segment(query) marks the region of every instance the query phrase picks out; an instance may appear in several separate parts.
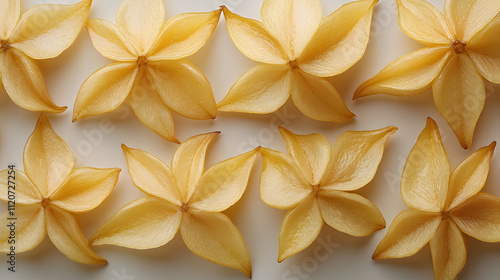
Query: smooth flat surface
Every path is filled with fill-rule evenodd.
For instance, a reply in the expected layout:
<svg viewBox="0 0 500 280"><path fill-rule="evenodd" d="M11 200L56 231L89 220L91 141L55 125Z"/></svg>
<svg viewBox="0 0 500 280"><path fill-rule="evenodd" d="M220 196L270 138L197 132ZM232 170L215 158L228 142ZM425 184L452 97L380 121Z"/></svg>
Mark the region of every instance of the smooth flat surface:
<svg viewBox="0 0 500 280"><path fill-rule="evenodd" d="M240 114L219 113L217 119L208 121L196 121L175 116L176 134L181 141L197 134L219 130L223 132L208 150L207 167L260 145L282 151L287 150L276 126L282 125L296 133L305 134L316 132L324 134L332 144L341 133L347 130L371 130L393 125L400 129L389 141L381 165L373 181L358 192L378 205L389 225L397 214L406 209L399 192L399 182L404 162L429 116L435 119L440 127L452 168L473 152L495 140L500 140L500 87L487 84L488 98L475 134L473 145L469 150L463 150L449 127L435 108L430 90L412 98L377 96L351 101L356 86L374 75L391 61L422 46L408 37L398 27L396 4L394 0L380 0L374 12L372 35L365 56L350 71L329 79L341 94L347 105L358 117L345 125L312 121L303 115L289 102L275 114L259 116ZM58 105L70 106L64 114L48 116L55 130L68 144L77 158L76 167L119 167L123 170L115 190L103 204L89 213L76 216L88 238L98 227L127 203L144 195L132 185L120 144L143 149L169 163L177 145L164 140L141 124L127 106L116 112L86 119L75 123L71 122L72 108L79 88L86 78L96 70L110 63L93 48L87 31L83 30L75 44L57 58L40 62L51 96ZM241 201L225 212L239 228L251 253L254 279L261 280L274 279L358 279L411 280L432 279L432 262L428 245L412 258L374 262L370 256L387 231L387 228L365 238L350 237L325 225L318 239L309 248L279 264L277 260L279 228L286 211L270 208L260 200L258 186L262 160L258 157L247 190ZM17 273L7 272L6 256L0 256L0 279L89 279L110 280L157 279L248 279L241 272L211 263L192 254L186 247L179 235L166 245L157 249L140 251L111 246L93 246L94 250L110 262L104 267L87 266L72 262L56 249L47 237L35 250L18 255ZM222 100L233 83L247 70L257 64L244 56L234 47L226 32L222 18L215 34L203 48L189 59L204 71L213 86L216 101ZM22 148L35 126L38 114L22 110L13 104L2 90L0 97L0 169L5 169L11 162L22 168ZM467 237L468 249L467 263L458 279L498 279L500 274L500 244L487 244ZM214 10L223 4L242 16L260 19L261 0L165 0L167 18L183 12ZM103 18L113 21L120 0L95 0L89 18ZM484 191L500 196L500 154L498 150L492 161L491 170ZM321 0L325 17L349 0ZM23 11L39 3L73 3L77 0L22 0ZM111 129L103 131L100 127L100 122L111 123ZM432 0L434 4L441 10L445 0Z"/></svg>

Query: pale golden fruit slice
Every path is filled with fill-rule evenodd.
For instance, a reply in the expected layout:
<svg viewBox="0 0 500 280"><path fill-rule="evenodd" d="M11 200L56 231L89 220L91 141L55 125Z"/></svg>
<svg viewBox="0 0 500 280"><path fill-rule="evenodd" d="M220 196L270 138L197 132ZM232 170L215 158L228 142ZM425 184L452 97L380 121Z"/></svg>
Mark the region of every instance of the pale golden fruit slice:
<svg viewBox="0 0 500 280"><path fill-rule="evenodd" d="M11 46L19 50L29 56L35 59L44 59L56 57L69 47L74 41L80 32L89 12L92 0L84 0L72 5L61 5L55 4L39 5L32 8L22 15L18 23L9 40ZM42 18L46 20L39 20Z"/></svg>
<svg viewBox="0 0 500 280"><path fill-rule="evenodd" d="M251 278L252 276L252 269L250 255L243 238L236 227L226 215L216 212L214 213L194 210L184 215L180 230L182 238L187 247L195 254L214 263L237 269L241 271Z"/></svg>
<svg viewBox="0 0 500 280"><path fill-rule="evenodd" d="M51 206L45 207L45 214L47 234L55 246L70 259L74 261L86 264L100 265L108 263L105 259L99 256L92 251L85 236L81 230L75 218L69 213L56 206Z"/></svg>
<svg viewBox="0 0 500 280"><path fill-rule="evenodd" d="M426 126L420 135L415 145L408 156L403 172L401 183L401 194L404 201L409 207L420 210L430 212L438 212L444 209L448 190L449 178L451 173L447 155L442 143L438 127L434 120L428 117ZM426 181L421 179L426 177Z"/></svg>
<svg viewBox="0 0 500 280"><path fill-rule="evenodd" d="M451 213L453 219L457 224L461 231L479 240L487 242L500 242L500 198L497 197L490 194L480 193L464 202L452 210Z"/></svg>
<svg viewBox="0 0 500 280"><path fill-rule="evenodd" d="M149 153L123 146L132 182L148 196L129 203L100 227L91 239L93 245L111 244L136 249L157 248L169 242L179 230L186 245L193 253L214 263L237 269L251 277L251 260L248 250L240 233L228 217L221 213L239 200L245 191L254 162L260 150L260 147L217 164L205 171L204 165L207 147L219 133L214 132L191 137L180 145L172 158L172 170L165 164Z"/></svg>
<svg viewBox="0 0 500 280"><path fill-rule="evenodd" d="M312 188L307 187L309 182L297 165L297 163L284 154L267 148L261 148L261 154L264 161L263 168L260 180L260 191L261 199L269 206L280 209L289 209L294 207L308 195L312 192Z"/></svg>
<svg viewBox="0 0 500 280"><path fill-rule="evenodd" d="M494 142L486 147L480 149L464 160L461 164L456 167L451 176L449 185L448 194L445 210L448 211L454 208L480 191L484 185L489 172L490 162L493 155L493 152L496 146L496 142Z"/></svg>
<svg viewBox="0 0 500 280"><path fill-rule="evenodd" d="M264 0L261 11L262 23L252 19L245 18L231 12L227 8L223 8L228 33L236 47L247 57L258 62L265 63L251 69L240 78L233 86L226 97L218 105L219 111L224 111L263 114L274 112L283 105L290 96L298 109L307 116L316 120L341 123L352 119L355 115L349 111L339 94L331 84L323 78L340 74L354 65L363 56L368 42L373 9L378 0L361 0L345 5L323 20L321 6L319 0L292 0L288 1Z"/></svg>
<svg viewBox="0 0 500 280"><path fill-rule="evenodd" d="M231 88L227 95L217 106L220 111L233 112L238 112L243 111L258 114L265 114L274 112L284 105L291 95L292 87L293 73L289 65L261 64L247 71ZM255 106L255 103L261 104L261 106Z"/></svg>
<svg viewBox="0 0 500 280"><path fill-rule="evenodd" d="M279 41L285 52L290 60L294 60L300 56L313 36L316 32L321 23L322 15L322 11L320 2L316 0L291 0L287 1L273 0L265 0L261 8L262 22L266 29Z"/></svg>
<svg viewBox="0 0 500 280"><path fill-rule="evenodd" d="M472 37L469 43L469 53L470 57L474 62L478 70L483 77L489 81L496 84L500 83L500 48L497 47L500 45L500 39L497 35L500 31L500 16L497 16L489 25Z"/></svg>
<svg viewBox="0 0 500 280"><path fill-rule="evenodd" d="M147 127L168 141L179 143L175 135L171 111L183 116L194 119L212 119L216 117L217 110L211 86L206 76L195 66L183 58L193 54L205 44L214 32L219 20L221 9L210 12L181 14L164 23L165 17L164 5L162 0L141 1L123 0L117 10L116 24L103 20L96 19L87 21L87 28L96 49L104 56L116 62L97 71L88 78L81 87L76 100L73 113L74 121L87 117L111 112L128 100L138 119Z"/></svg>
<svg viewBox="0 0 500 280"><path fill-rule="evenodd" d="M464 266L466 259L466 246L463 233L486 242L500 242L500 198L486 193L480 193L486 180L491 159L496 143L480 149L462 162L450 176L448 159L439 134L439 130L435 122L429 118L426 126L420 135L406 162L401 181L401 194L407 205L415 209L404 211L395 218L391 225L387 234L377 247L373 255L373 259L398 258L412 256L430 241L435 279L454 279Z"/></svg>
<svg viewBox="0 0 500 280"><path fill-rule="evenodd" d="M325 190L354 191L359 189L369 183L375 175L378 167L383 155L385 145L389 139L398 129L394 126L372 131L349 131L342 134L336 141L333 147L329 161L320 183Z"/></svg>
<svg viewBox="0 0 500 280"><path fill-rule="evenodd" d="M1 64L2 78L3 85L7 93L14 103L25 109L33 111L41 111L53 113L60 113L66 110L66 107L60 107L54 104L49 94L42 74L34 60L30 58L20 51L14 48L12 48L7 51L3 52Z"/></svg>
<svg viewBox="0 0 500 280"><path fill-rule="evenodd" d="M20 0L5 0L0 2L0 40L4 40L8 39L16 26L20 16L21 12Z"/></svg>
<svg viewBox="0 0 500 280"><path fill-rule="evenodd" d="M423 90L430 87L433 82L441 72L448 61L451 54L448 48L425 48L401 57L392 62L375 76L359 86L354 95L353 99L378 94L385 94L397 96L413 96L418 94Z"/></svg>
<svg viewBox="0 0 500 280"><path fill-rule="evenodd" d="M138 69L135 63L129 62L124 63L116 63L103 67L92 74L81 87L75 102L75 108L73 114L73 122L77 121L84 118L114 111L123 104L134 85L135 80L138 73Z"/></svg>
<svg viewBox="0 0 500 280"><path fill-rule="evenodd" d="M309 246L318 237L323 225L323 221L317 199L312 194L308 196L293 209L288 212L284 218L279 236L279 253L278 262L281 262L285 259L296 254Z"/></svg>
<svg viewBox="0 0 500 280"><path fill-rule="evenodd" d="M62 113L67 108L55 105L48 93L43 76L34 59L45 59L57 57L72 44L80 32L89 12L92 0L84 0L72 5L47 4L33 7L21 16L20 0L2 0L0 5L0 60L0 91L2 83L7 93L14 103L27 110L55 113Z"/></svg>
<svg viewBox="0 0 500 280"><path fill-rule="evenodd" d="M453 279L462 269L465 265L466 261L467 250L465 240L462 233L453 221L449 219L442 222L435 235L430 241L430 246L432 255L435 279L437 280L442 279Z"/></svg>
<svg viewBox="0 0 500 280"><path fill-rule="evenodd" d="M54 132L48 119L42 114L37 123L35 130L29 138L25 146L23 160L24 167L27 177L33 182L40 192L41 196L45 198L51 196L71 175L74 165L74 158L72 152L62 138L61 138Z"/></svg>
<svg viewBox="0 0 500 280"><path fill-rule="evenodd" d="M86 264L107 264L106 260L95 254L89 246L88 242L72 213L84 212L92 210L101 204L111 192L117 182L120 170L116 168L105 169L89 168L81 168L73 169L74 163L73 155L66 144L53 130L47 118L42 114L39 119L34 132L29 138L24 149L23 161L26 173L16 170L16 208L15 213L17 217L16 226L16 252L19 253L33 249L43 240L47 232L54 245L71 260ZM0 230L0 253L10 252L10 244L8 240L10 229L3 226ZM0 181L0 190L7 192L9 169L0 172L4 176ZM7 210L0 216L5 218L11 214ZM5 201L9 198L0 194L0 199Z"/></svg>
<svg viewBox="0 0 500 280"><path fill-rule="evenodd" d="M260 180L260 189L261 199L271 207L289 210L283 221L279 237L279 262L307 248L317 237L320 232L324 222L339 231L358 237L368 235L385 227L385 221L382 215L375 205L365 198L357 194L346 192L359 189L371 181L381 160L385 145L389 138L398 128L392 127L371 131L347 132L341 135L332 150L325 137L319 134L301 135L295 134L284 128L280 127L280 131L287 145L289 156L279 152L264 148L260 149L264 164Z"/></svg>
<svg viewBox="0 0 500 280"><path fill-rule="evenodd" d="M134 85L131 91L129 102L132 109L136 116L142 123L153 131L167 140L176 143L180 143L176 136L173 128L174 126L172 115L169 108L164 104L160 97L158 92L154 87L150 80L150 77L145 73L144 69L140 69Z"/></svg>
<svg viewBox="0 0 500 280"><path fill-rule="evenodd" d="M453 30L450 30L449 26L442 12L425 0L398 0L399 21L401 29L410 37L427 46L440 45L445 45L450 43L450 41L453 37Z"/></svg>
<svg viewBox="0 0 500 280"><path fill-rule="evenodd" d="M297 60L300 69L312 75L323 77L335 76L344 72L353 66L364 55L369 39L372 15L373 9L378 0L364 0L362 1L357 1L346 4L323 20L317 31L310 41L302 54Z"/></svg>
<svg viewBox="0 0 500 280"><path fill-rule="evenodd" d="M433 85L433 93L434 101L438 110L448 123L458 138L462 147L466 148L470 146L472 142L472 138L477 122L485 104L486 94L483 79L476 69L472 60L466 54L459 54L453 56L443 70L441 74L436 80Z"/></svg>
<svg viewBox="0 0 500 280"><path fill-rule="evenodd" d="M417 210L406 210L398 215L394 220L389 228L387 234L377 247L373 255L373 259L401 258L411 256L415 254L428 243L435 234L441 222L442 218L439 213L428 213Z"/></svg>
<svg viewBox="0 0 500 280"><path fill-rule="evenodd" d="M381 213L375 205L367 199L357 194L338 191L323 191L318 197L318 202L322 217L327 224L339 231L354 236L360 237L369 235L378 230L385 228L386 224L384 219Z"/></svg>
<svg viewBox="0 0 500 280"><path fill-rule="evenodd" d="M225 7L223 7L227 30L234 44L244 55L253 60L267 64L278 64L280 65L288 63L288 57L278 41L268 32L261 22L251 19L245 18L231 12Z"/></svg>
<svg viewBox="0 0 500 280"><path fill-rule="evenodd" d="M46 237L46 232L44 218L44 208L39 204L32 204L30 205L16 205L15 213L17 218L16 223L16 253L22 253L33 249ZM6 226L0 227L0 252L10 252L10 248L12 245L8 243L11 229ZM4 211L0 216L2 220L6 221L10 216L8 211Z"/></svg>
<svg viewBox="0 0 500 280"><path fill-rule="evenodd" d="M122 208L119 212L114 215L103 225L96 231L90 240L91 245L99 245L106 244L138 249L145 249L156 248L169 242L176 234L180 226L182 217L182 213L176 205L157 197L152 196L148 196L129 203Z"/></svg>
<svg viewBox="0 0 500 280"><path fill-rule="evenodd" d="M171 60L180 59L191 55L197 52L208 40L214 32L220 18L221 10L216 10L208 13L189 13L178 15L170 19L165 25L159 36L149 52L148 56L150 60Z"/></svg>
<svg viewBox="0 0 500 280"><path fill-rule="evenodd" d="M397 0L400 26L407 35L427 46L425 48L404 56L391 63L379 73L358 87L354 95L354 99L375 94L388 94L398 96L411 96L422 92L431 86L436 107L453 130L463 148L471 147L475 127L485 103L485 88L483 77L494 83L500 82L499 50L500 42L498 38L500 2L493 0L464 1L460 0L449 0L445 2L444 15L436 8L424 0Z"/></svg>

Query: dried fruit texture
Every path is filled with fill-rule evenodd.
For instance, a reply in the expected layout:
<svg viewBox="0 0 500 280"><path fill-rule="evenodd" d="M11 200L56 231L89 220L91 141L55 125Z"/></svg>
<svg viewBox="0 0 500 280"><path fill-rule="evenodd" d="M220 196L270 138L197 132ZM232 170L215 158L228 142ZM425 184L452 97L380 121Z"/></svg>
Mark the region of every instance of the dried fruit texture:
<svg viewBox="0 0 500 280"><path fill-rule="evenodd" d="M490 162L496 143L480 149L466 159L451 172L446 152L443 146L437 125L433 120L429 118L426 126L409 155L404 168L401 183L401 194L406 204L413 209L404 211L396 217L389 229L387 234L376 249L373 255L374 259L400 258L410 256L416 253L429 242L433 261L435 279L454 279L464 266L466 261L466 245L463 233L485 242L500 242L500 198L489 194L480 192L484 185L488 174Z"/></svg>
<svg viewBox="0 0 500 280"><path fill-rule="evenodd" d="M348 131L340 136L332 149L324 136L319 134L297 135L281 127L280 131L286 143L289 155L266 148L261 150L264 161L260 182L260 191L262 200L271 207L289 210L283 221L279 238L279 262L307 248L318 237L324 222L339 231L358 237L368 235L385 227L385 220L376 206L366 198L351 192L361 188L371 181L375 174L382 157L385 145L392 134L398 129L394 127L388 127L383 129L372 131Z"/></svg>
<svg viewBox="0 0 500 280"><path fill-rule="evenodd" d="M53 244L70 259L79 263L99 265L108 263L105 259L93 252L77 221L72 213L78 213L90 211L100 205L109 195L117 182L121 170L116 168L105 169L89 168L74 168L74 158L68 146L53 130L47 118L42 114L33 133L29 138L25 146L23 159L24 171L15 170L15 175L9 170L0 171L0 200L8 201L9 180L15 182L16 205L15 209L16 225L16 253L32 250L48 235ZM0 228L0 252L10 252L10 245L9 241L10 229L4 226ZM4 221L11 217L9 211L5 211L0 217Z"/></svg>
<svg viewBox="0 0 500 280"><path fill-rule="evenodd" d="M217 10L212 12L179 14L164 23L165 14L163 0L138 1L134 0L122 0L116 18L116 24L100 19L92 19L87 22L87 28L95 48L104 56L117 62L96 71L84 83L79 92L74 106L73 121L113 111L128 100L134 113L144 125L167 140L178 143L174 130L174 123L171 115L172 111L184 117L200 120L216 118L217 110L211 86L205 75L193 64L184 58L197 52L209 39L217 26L221 11Z"/></svg>
<svg viewBox="0 0 500 280"><path fill-rule="evenodd" d="M483 109L486 96L483 78L493 83L500 83L500 41L498 35L500 31L500 1L494 0L477 0L473 1L453 0L447 0L444 9L444 14L436 8L424 0L398 0L400 26L407 35L425 45L425 48L399 58L391 63L374 77L362 84L356 91L354 98L363 97L378 94L387 94L397 96L413 96L432 86L434 101L439 111L454 131L462 147L467 148L471 145L476 124Z"/></svg>
<svg viewBox="0 0 500 280"><path fill-rule="evenodd" d="M50 97L42 74L35 60L55 58L72 44L80 32L87 18L91 6L92 0L84 0L73 5L48 4L35 6L21 16L21 9L20 0L0 0L0 91L2 84L12 101L20 107L32 111L59 113L65 111L66 107L57 106Z"/></svg>
<svg viewBox="0 0 500 280"><path fill-rule="evenodd" d="M344 5L338 10L322 20L322 9L318 0L264 0L261 12L262 22L242 17L224 8L227 30L236 47L250 59L263 63L249 70L233 85L228 94L218 105L219 111L265 114L276 111L291 97L296 107L307 116L316 120L332 122L346 122L355 116L349 111L341 97L334 87L323 78L341 74L354 65L363 55L368 43L373 9L378 0L361 0Z"/></svg>
<svg viewBox="0 0 500 280"><path fill-rule="evenodd" d="M122 146L127 160L130 175L135 186L148 195L147 196L129 203L100 227L91 239L91 244L98 245L109 244L138 249L158 248L169 242L179 230L186 246L195 254L214 263L238 269L250 277L252 270L249 252L239 231L227 216L221 213L239 200L245 191L251 170L260 148L223 161L204 171L205 157L208 145L220 133L216 132L192 137L181 144L175 153L170 169L166 164L147 152Z"/></svg>

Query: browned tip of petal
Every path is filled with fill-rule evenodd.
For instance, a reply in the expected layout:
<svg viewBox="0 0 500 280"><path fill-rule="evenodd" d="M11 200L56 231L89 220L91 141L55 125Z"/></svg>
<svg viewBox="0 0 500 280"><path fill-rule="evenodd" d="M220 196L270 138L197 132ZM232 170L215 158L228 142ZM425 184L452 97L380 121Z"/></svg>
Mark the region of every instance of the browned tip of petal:
<svg viewBox="0 0 500 280"><path fill-rule="evenodd" d="M222 5L221 8L223 11L225 17L229 15L232 15L232 12L224 5Z"/></svg>
<svg viewBox="0 0 500 280"><path fill-rule="evenodd" d="M495 149L496 145L496 141L494 141L487 147L490 147L493 151Z"/></svg>
<svg viewBox="0 0 500 280"><path fill-rule="evenodd" d="M427 117L426 126L430 126L436 128L437 128L437 124L431 117Z"/></svg>
<svg viewBox="0 0 500 280"><path fill-rule="evenodd" d="M121 145L122 150L126 152L127 151L131 149L124 144Z"/></svg>

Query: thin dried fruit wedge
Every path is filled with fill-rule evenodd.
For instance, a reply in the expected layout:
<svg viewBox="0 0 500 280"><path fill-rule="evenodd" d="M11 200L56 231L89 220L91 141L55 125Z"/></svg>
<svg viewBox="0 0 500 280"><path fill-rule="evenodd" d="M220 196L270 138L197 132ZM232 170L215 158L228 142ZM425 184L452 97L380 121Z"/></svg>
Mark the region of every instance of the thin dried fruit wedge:
<svg viewBox="0 0 500 280"><path fill-rule="evenodd" d="M32 111L58 113L64 112L66 107L57 106L50 97L41 71L35 60L47 59L56 57L69 47L78 36L87 18L93 0L84 0L72 5L48 4L35 6L21 15L21 0L0 0L0 91L3 86L12 101L20 107Z"/></svg>
<svg viewBox="0 0 500 280"><path fill-rule="evenodd" d="M236 47L246 56L255 61L263 63L249 70L233 85L228 94L217 106L219 111L261 114L271 113L277 110L291 97L296 107L305 115L316 120L332 122L346 122L355 116L346 106L342 98L333 86L323 78L341 74L354 65L364 54L369 38L373 9L378 0L361 0L346 4L323 20L322 9L319 0L264 0L261 12L262 22L242 17L223 7L227 30Z"/></svg>
<svg viewBox="0 0 500 280"><path fill-rule="evenodd" d="M401 29L410 37L425 45L424 48L399 58L391 63L375 76L359 86L354 95L354 99L377 94L386 94L396 96L412 96L432 87L433 96L436 107L453 130L463 148L467 148L471 145L476 124L484 107L486 96L483 78L493 83L500 84L500 40L498 35L500 31L500 1L494 0L477 0L473 1L455 0L447 0L444 9L444 14L436 8L424 0L397 0L399 12L399 21Z"/></svg>
<svg viewBox="0 0 500 280"><path fill-rule="evenodd" d="M100 227L91 239L91 244L96 245L109 244L136 249L156 248L167 244L179 230L187 247L195 254L214 263L237 269L251 277L252 270L249 252L239 231L227 216L221 213L239 200L245 191L253 165L260 148L255 149L217 164L205 171L204 166L206 152L209 144L219 133L215 132L191 137L180 145L173 156L171 168L152 155L144 151L122 146L127 160L130 175L135 186L148 195L147 196L129 203Z"/></svg>
<svg viewBox="0 0 500 280"><path fill-rule="evenodd" d="M376 206L366 198L352 192L361 188L373 179L383 154L386 142L396 132L397 128L392 127L371 131L348 131L340 136L332 149L326 138L321 134L297 135L280 126L280 131L286 143L289 155L266 148L260 149L264 160L264 165L260 180L260 192L262 200L270 206L275 208L289 210L283 221L279 238L279 262L307 248L318 237L324 222L339 231L355 236L366 236L385 227L385 220Z"/></svg>
<svg viewBox="0 0 500 280"><path fill-rule="evenodd" d="M115 110L128 100L132 109L139 120L147 127L167 140L179 143L175 136L173 119L171 115L172 111L184 117L200 120L216 118L217 110L211 86L205 75L193 64L184 58L197 52L211 36L219 21L221 10L209 12L180 14L164 23L165 13L163 0L138 1L134 0L122 0L116 16L116 24L100 19L89 20L86 25L95 48L104 56L117 62L96 71L83 84L76 98L73 115L73 121L92 116L107 113Z"/></svg>
<svg viewBox="0 0 500 280"><path fill-rule="evenodd" d="M401 185L401 194L406 204L413 209L404 211L396 217L389 228L387 234L377 247L373 255L374 259L400 258L414 255L430 241L435 279L454 279L464 266L466 261L466 245L463 233L485 242L500 242L500 198L486 193L480 192L484 185L489 171L490 162L496 143L480 149L468 157L451 172L447 155L442 143L438 127L434 120L428 118L426 127L420 135L415 145L408 156L402 176Z"/></svg>
<svg viewBox="0 0 500 280"><path fill-rule="evenodd" d="M29 138L25 146L23 159L24 167L24 172L16 169L8 169L0 172L0 200L8 201L14 181L15 187L16 206L14 212L6 211L0 215L0 219L6 221L10 218L15 217L16 236L15 251L19 253L34 249L47 235L55 246L70 259L79 263L99 265L106 264L106 260L93 252L77 221L72 213L78 213L90 211L100 205L108 196L116 184L121 170L116 168L103 169L93 168L74 168L74 158L68 146L53 130L47 118L42 114L33 133ZM10 239L11 233L9 227L2 226L0 230L0 252L9 253L12 245Z"/></svg>

